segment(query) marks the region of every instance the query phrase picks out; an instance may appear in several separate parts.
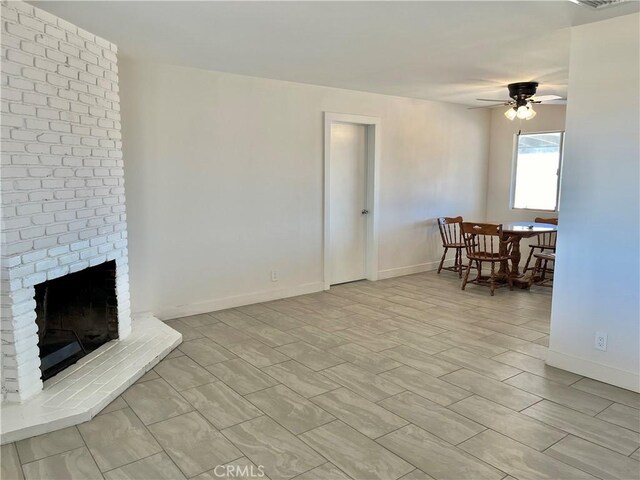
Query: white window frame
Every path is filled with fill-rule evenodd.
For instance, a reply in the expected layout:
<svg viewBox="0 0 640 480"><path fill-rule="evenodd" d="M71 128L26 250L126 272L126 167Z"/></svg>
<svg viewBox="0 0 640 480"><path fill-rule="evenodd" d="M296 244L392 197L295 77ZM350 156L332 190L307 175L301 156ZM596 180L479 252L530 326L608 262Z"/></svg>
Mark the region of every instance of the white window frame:
<svg viewBox="0 0 640 480"><path fill-rule="evenodd" d="M510 201L509 205L511 210L542 212L549 212L558 213L559 209L561 193L560 189L561 185L562 170L564 151L564 142L565 130L553 130L551 131L530 132L515 134L514 136L512 158L512 169L510 193ZM560 133L560 156L558 166L559 172L557 182L556 204L555 209L544 209L518 208L514 206L515 200L516 181L517 175L518 151L519 137L525 135L551 134L552 133Z"/></svg>

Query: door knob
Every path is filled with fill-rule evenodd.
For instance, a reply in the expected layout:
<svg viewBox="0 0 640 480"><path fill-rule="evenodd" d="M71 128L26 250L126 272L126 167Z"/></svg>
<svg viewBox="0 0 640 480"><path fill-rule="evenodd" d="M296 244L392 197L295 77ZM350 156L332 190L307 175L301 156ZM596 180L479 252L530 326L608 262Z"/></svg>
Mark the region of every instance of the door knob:
<svg viewBox="0 0 640 480"><path fill-rule="evenodd" d="M370 212L366 209L364 209L360 212L364 215L365 215L369 213Z"/></svg>

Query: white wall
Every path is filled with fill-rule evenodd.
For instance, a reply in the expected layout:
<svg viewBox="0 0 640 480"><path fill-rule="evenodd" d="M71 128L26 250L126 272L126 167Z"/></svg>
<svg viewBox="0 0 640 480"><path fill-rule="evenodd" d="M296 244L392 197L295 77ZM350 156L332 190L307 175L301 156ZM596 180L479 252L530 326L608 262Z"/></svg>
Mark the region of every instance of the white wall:
<svg viewBox="0 0 640 480"><path fill-rule="evenodd" d="M527 121L509 121L504 115L506 108L491 108L491 132L487 186L487 220L499 222L514 221L532 221L536 216L549 217L556 217L555 213L539 211L516 209L510 209L510 193L515 136L520 129L524 133L532 133L565 130L565 115L566 107L562 105L535 105L537 116Z"/></svg>
<svg viewBox="0 0 640 480"><path fill-rule="evenodd" d="M554 289L549 354L546 363L639 392L640 337L639 280L640 250L640 132L639 103L640 15L635 14L573 28L572 36L569 87L570 94L566 122L565 156L555 285ZM608 351L594 350L594 334L598 331L608 333Z"/></svg>
<svg viewBox="0 0 640 480"><path fill-rule="evenodd" d="M457 215L484 220L489 130L489 113L459 106L164 65L123 61L120 71L130 238L131 291L134 311L151 311L165 318L323 289L322 241L323 237L323 111L381 116L380 214L379 267L384 277L432 268L441 252L433 219L441 215ZM279 270L280 282L270 282L270 270Z"/></svg>

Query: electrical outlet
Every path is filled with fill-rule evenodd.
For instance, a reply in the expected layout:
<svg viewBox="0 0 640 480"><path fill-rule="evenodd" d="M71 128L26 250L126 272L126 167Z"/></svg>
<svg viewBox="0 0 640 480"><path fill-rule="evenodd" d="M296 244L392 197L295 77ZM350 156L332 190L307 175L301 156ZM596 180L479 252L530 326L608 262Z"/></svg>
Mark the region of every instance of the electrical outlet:
<svg viewBox="0 0 640 480"><path fill-rule="evenodd" d="M594 343L595 348L602 351L606 351L607 349L607 334L603 332L596 332L595 335L595 345Z"/></svg>
<svg viewBox="0 0 640 480"><path fill-rule="evenodd" d="M271 281L273 282L277 282L279 279L278 271L276 270L272 270L271 273Z"/></svg>

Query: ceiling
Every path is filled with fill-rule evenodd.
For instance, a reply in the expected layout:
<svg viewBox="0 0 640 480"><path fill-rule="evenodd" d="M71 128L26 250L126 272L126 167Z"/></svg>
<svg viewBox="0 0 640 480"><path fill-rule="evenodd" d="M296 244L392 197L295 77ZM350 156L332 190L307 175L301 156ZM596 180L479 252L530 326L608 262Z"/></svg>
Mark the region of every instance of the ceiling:
<svg viewBox="0 0 640 480"><path fill-rule="evenodd" d="M55 1L29 2L118 44L120 54L127 57L240 74L394 95L451 102L473 106L484 105L475 98L507 98L506 84L515 81L540 81L539 94L567 95L570 27L638 11L640 3L632 2L597 11L563 0L539 1L309 2L264 2L114 1Z"/></svg>

